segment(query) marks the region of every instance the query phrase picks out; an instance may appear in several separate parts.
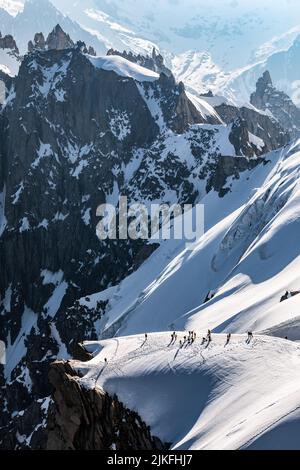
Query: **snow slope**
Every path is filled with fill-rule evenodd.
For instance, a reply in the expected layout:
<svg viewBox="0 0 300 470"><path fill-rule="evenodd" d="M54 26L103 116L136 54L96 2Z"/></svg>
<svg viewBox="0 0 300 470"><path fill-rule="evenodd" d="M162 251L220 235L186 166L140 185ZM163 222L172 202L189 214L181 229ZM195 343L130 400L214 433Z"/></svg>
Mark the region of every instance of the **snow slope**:
<svg viewBox="0 0 300 470"><path fill-rule="evenodd" d="M299 142L283 150L271 153L268 157L269 164L260 165L250 172L241 173L239 180L233 180L227 185L232 190L221 200L213 191L200 200L205 206L205 220L206 232L192 250L186 249L184 241L163 241L160 247L139 269L120 284L109 291L98 294L99 299L109 300L107 313L99 325L99 335L105 337L137 334L146 331L163 331L175 329L209 329L219 332L243 333L248 330L267 330L285 322L294 321L299 315L300 295L280 304L280 299L286 290L300 290L300 260L298 242L300 227L300 190L299 175L300 155ZM216 296L209 303L203 303L211 290ZM294 333L293 339L300 339L299 331Z"/></svg>
<svg viewBox="0 0 300 470"><path fill-rule="evenodd" d="M141 82L148 81L155 81L160 77L157 73L143 67L139 65L129 61L120 56L115 56L111 55L111 56L96 57L90 56L89 57L90 62L97 68L102 69L108 71L113 71L119 75L128 78L132 78L137 81Z"/></svg>
<svg viewBox="0 0 300 470"><path fill-rule="evenodd" d="M1 70L5 73L11 76L13 76L17 75L19 68L20 64L17 59L11 52L11 50L7 49L0 49L0 70Z"/></svg>
<svg viewBox="0 0 300 470"><path fill-rule="evenodd" d="M223 72L219 66L215 64L210 53L206 52L188 51L174 56L171 60L171 68L177 80L182 81L185 85L192 93L203 94L211 91L214 93L222 89L227 82L231 74Z"/></svg>
<svg viewBox="0 0 300 470"><path fill-rule="evenodd" d="M202 99L189 92L186 92L187 96L189 99L194 105L204 119L208 117L213 117L219 120L220 124L224 124L222 120L218 114L213 107L209 103L209 102L204 99Z"/></svg>
<svg viewBox="0 0 300 470"><path fill-rule="evenodd" d="M144 331L163 331L170 328L174 322L192 310L201 306L209 291L214 290L223 283L233 266L228 265L216 272L212 269L211 264L214 257L223 238L243 210L249 199L255 197L257 187L264 185L281 158L281 151L269 155L271 162L265 166L261 165L251 172L242 173L239 180L233 180L228 186L232 186L231 191L225 197L220 199L216 193L211 192L199 201L204 204L206 233L199 241L195 249L191 251L185 249L185 242L174 240L163 242L158 250L143 264L139 270L130 276L106 296L106 292L99 294L100 297L104 296L110 300L106 315L99 332L107 336L117 332L122 335L140 333ZM181 319L181 327L184 327L184 322L189 322L189 317Z"/></svg>
<svg viewBox="0 0 300 470"><path fill-rule="evenodd" d="M150 334L146 343L143 336L117 338L97 343L86 343L85 347L95 356L89 363L80 363L73 361L72 365L80 372L81 383L88 387L101 386L111 394L115 393L128 407L137 411L150 426L153 434L170 443L172 449L180 450L201 449L272 449L300 449L298 434L300 422L300 346L285 340L256 335L253 341L247 344L245 335L234 335L226 346L226 335L212 335L212 344L202 344L202 337L206 332L197 330L198 338L194 344L179 347L179 339L183 340L184 332L179 332L176 344L170 345L170 333ZM106 356L108 365L103 364Z"/></svg>

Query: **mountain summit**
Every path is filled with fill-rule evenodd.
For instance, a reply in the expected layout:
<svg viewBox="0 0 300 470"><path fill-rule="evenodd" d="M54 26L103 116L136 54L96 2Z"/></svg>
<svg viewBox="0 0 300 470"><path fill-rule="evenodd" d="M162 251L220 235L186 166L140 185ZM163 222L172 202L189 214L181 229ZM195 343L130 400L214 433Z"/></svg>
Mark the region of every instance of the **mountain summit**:
<svg viewBox="0 0 300 470"><path fill-rule="evenodd" d="M289 96L285 93L276 89L273 85L271 76L269 71L265 71L257 82L256 91L251 95L250 100L251 104L260 110L267 112L277 120L285 130L289 131L292 138L296 138L300 136L300 110L293 102Z"/></svg>

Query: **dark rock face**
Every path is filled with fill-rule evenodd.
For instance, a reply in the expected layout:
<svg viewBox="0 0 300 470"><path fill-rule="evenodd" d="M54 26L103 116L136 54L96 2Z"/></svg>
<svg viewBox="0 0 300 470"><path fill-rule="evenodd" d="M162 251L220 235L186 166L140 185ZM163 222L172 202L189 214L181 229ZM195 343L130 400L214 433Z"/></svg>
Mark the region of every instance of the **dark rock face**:
<svg viewBox="0 0 300 470"><path fill-rule="evenodd" d="M35 51L56 50L61 51L59 50L71 49L75 47L74 43L68 34L64 32L59 23L50 33L46 40L43 33L36 33L33 41L29 41L28 46L28 52L32 53ZM76 47L81 49L82 52L89 55L96 56L96 50L91 46L87 47L84 42L81 41L76 43Z"/></svg>
<svg viewBox="0 0 300 470"><path fill-rule="evenodd" d="M149 428L136 413L127 409L116 397L111 397L100 388L88 389L81 387L79 378L68 362L56 362L51 367L49 375L50 381L54 389L54 403L50 408L48 429L47 450L152 450L162 450L167 447L156 437L152 436Z"/></svg>
<svg viewBox="0 0 300 470"><path fill-rule="evenodd" d="M41 51L48 50L55 50L59 51L72 48L74 47L74 43L68 34L65 33L59 24L49 33L46 41L43 33L36 33L33 41L29 41L28 46L28 52L31 53L37 50Z"/></svg>
<svg viewBox="0 0 300 470"><path fill-rule="evenodd" d="M258 109L269 112L291 136L293 138L298 138L300 135L300 110L293 102L288 95L276 89L273 85L270 74L267 70L258 81L256 87L256 91L252 94L250 99L252 104Z"/></svg>
<svg viewBox="0 0 300 470"><path fill-rule="evenodd" d="M9 49L17 54L19 54L19 50L16 43L12 35L7 35L3 37L2 36L0 31L0 49Z"/></svg>
<svg viewBox="0 0 300 470"><path fill-rule="evenodd" d="M11 355L10 366L0 370L0 383L3 399L0 403L0 447L24 448L40 446L38 434L26 428L25 439L19 439L18 413L39 415L32 404L36 402L42 414L44 403L51 392L48 376L49 364L58 358L81 354L76 345L85 340L96 340L102 332L107 305L105 301L86 308L81 299L116 285L145 260L156 247L141 240L99 240L95 232L99 219L96 215L97 206L108 201L117 206L119 195L128 196L128 203L158 200L164 203L194 204L207 191L216 190L221 197L229 190L225 185L229 176L239 178L239 173L265 161L257 157L264 151L280 147L286 136L278 124L252 110L227 107L224 111L230 123L229 127L217 125L213 117L204 118L189 100L182 84L177 84L173 77L163 73L154 82L142 82L94 66L79 45L63 50L43 50L43 38L37 35L36 42L40 47L24 58L18 76L13 79L4 76L7 92L7 100L0 113L0 331ZM264 150L253 145L243 121L235 121L239 116L247 123L247 130L265 141ZM59 33L53 40L57 47L68 45ZM232 155L226 154L232 141ZM18 356L13 352L18 344Z"/></svg>
<svg viewBox="0 0 300 470"><path fill-rule="evenodd" d="M3 433L1 444L1 450L13 450L21 448L29 450L33 448L37 450L42 450L46 448L47 438L47 423L48 409L50 401L50 398L45 398L34 401L24 410L17 412L14 418L13 432ZM27 440L26 436L31 436L31 440ZM1 419L0 421L0 427L1 425Z"/></svg>
<svg viewBox="0 0 300 470"><path fill-rule="evenodd" d="M54 28L54 29L49 35L47 39L46 44L49 50L62 50L71 48L75 45L74 44L69 35L65 33L58 23L58 25Z"/></svg>
<svg viewBox="0 0 300 470"><path fill-rule="evenodd" d="M212 174L207 183L207 193L213 188L217 191L220 197L224 197L230 190L229 186L226 189L226 182L229 176L233 176L238 180L240 173L245 172L243 171L254 169L258 165L267 162L262 158L250 159L246 159L242 157L221 156L215 164L215 170Z"/></svg>
<svg viewBox="0 0 300 470"><path fill-rule="evenodd" d="M34 38L34 42L30 41L29 40L28 47L28 52L30 53L34 51L36 49L41 50L45 50L46 48L46 41L44 37L43 33L36 33Z"/></svg>
<svg viewBox="0 0 300 470"><path fill-rule="evenodd" d="M239 108L224 104L215 108L216 110L225 123L232 126L231 141L235 148L237 155L244 155L248 157L259 156L285 145L292 139L292 135L279 124L276 120L270 119L267 115L261 114L253 109L245 107ZM253 138L253 136L258 137L258 139Z"/></svg>
<svg viewBox="0 0 300 470"><path fill-rule="evenodd" d="M96 56L97 55L95 49L91 46L89 46L87 52L88 54L92 56Z"/></svg>

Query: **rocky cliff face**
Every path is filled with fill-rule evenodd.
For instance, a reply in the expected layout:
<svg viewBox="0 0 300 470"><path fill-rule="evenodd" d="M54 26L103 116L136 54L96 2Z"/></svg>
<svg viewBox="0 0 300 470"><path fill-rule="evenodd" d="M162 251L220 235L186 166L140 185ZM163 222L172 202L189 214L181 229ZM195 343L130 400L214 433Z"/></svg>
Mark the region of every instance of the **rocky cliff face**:
<svg viewBox="0 0 300 470"><path fill-rule="evenodd" d="M231 126L230 142L234 145L237 155L244 155L251 158L255 155L262 155L276 148L286 145L293 137L289 129L284 129L278 121L258 112L254 109L245 107L239 108L225 104L216 107L216 110L224 122Z"/></svg>
<svg viewBox="0 0 300 470"><path fill-rule="evenodd" d="M58 23L55 28L51 31L46 40L43 33L36 33L33 41L29 41L28 46L28 52L32 53L36 50L44 51L47 50L62 50L74 48L75 44L67 33L66 34ZM87 48L84 42L79 42L76 46L81 48L83 53L91 55L96 56L96 53L93 47L90 46Z"/></svg>
<svg viewBox="0 0 300 470"><path fill-rule="evenodd" d="M74 46L74 44L70 36L63 31L59 24L58 23L54 29L49 35L47 39L46 44L49 50L53 49L57 50L61 50L68 49Z"/></svg>
<svg viewBox="0 0 300 470"><path fill-rule="evenodd" d="M111 397L101 388L95 387L91 389L83 388L76 373L68 362L55 362L51 367L49 377L54 390L54 403L50 406L49 413L46 450L110 450L162 450L167 447L156 437L152 436L149 428L136 413L128 409L120 402L116 396Z"/></svg>
<svg viewBox="0 0 300 470"><path fill-rule="evenodd" d="M300 135L300 109L296 106L288 95L276 89L273 85L270 74L267 70L258 81L256 87L256 91L251 96L250 101L256 108L267 112L274 117L287 132L289 132L292 138L298 138Z"/></svg>
<svg viewBox="0 0 300 470"><path fill-rule="evenodd" d="M286 136L278 125L266 116L250 110L226 109L229 125L220 126L214 115L203 116L187 96L183 85L175 82L174 78L163 73L152 81L144 81L118 71L96 66L79 46L57 51L65 44L60 35L55 48L43 51L43 37L36 36L37 47L23 59L18 77L12 79L4 75L6 86L6 100L1 109L0 118L0 330L7 347L8 364L0 369L0 381L3 398L0 405L0 445L12 448L42 447L45 414L48 406L51 389L48 379L49 364L58 357L67 358L72 355L77 342L96 339L101 333L101 320L105 314L106 303L83 309L81 299L118 283L150 255L155 247L149 247L145 241L113 240L99 241L96 234L97 219L96 208L105 201L117 206L119 195L127 196L129 202L193 203L214 189L221 197L230 189L225 186L229 177L239 178L239 173L263 162L262 153L282 145ZM66 443L74 446L74 435ZM83 445L84 434L78 442ZM240 115L245 121L236 121Z"/></svg>
<svg viewBox="0 0 300 470"><path fill-rule="evenodd" d="M19 52L19 49L15 40L13 36L9 34L2 35L0 29L0 73L3 74L0 78L2 82L7 82L7 77L6 79L5 74L8 76L13 76L17 74L22 57ZM0 86L0 103L4 102L2 94L3 92L2 86Z"/></svg>
<svg viewBox="0 0 300 470"><path fill-rule="evenodd" d="M15 41L12 35L6 35L2 37L1 32L0 33L0 49L9 49L13 52L17 54L19 54L19 50Z"/></svg>

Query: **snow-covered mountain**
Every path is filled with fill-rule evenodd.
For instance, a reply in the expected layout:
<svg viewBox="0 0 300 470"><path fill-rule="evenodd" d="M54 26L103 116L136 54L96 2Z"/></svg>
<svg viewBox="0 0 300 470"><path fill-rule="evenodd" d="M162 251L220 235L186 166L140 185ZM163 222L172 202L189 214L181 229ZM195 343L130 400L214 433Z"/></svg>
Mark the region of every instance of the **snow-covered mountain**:
<svg viewBox="0 0 300 470"><path fill-rule="evenodd" d="M104 42L84 29L77 23L56 9L49 0L26 0L23 8L14 16L9 15L6 10L0 9L0 30L3 35L8 34L12 34L16 41L21 54L26 54L28 47L28 42L33 39L34 35L41 32L46 36L50 33L57 24L60 24L64 31L70 35L74 41L81 40L94 47L98 54L107 52L106 46ZM6 3L0 4L5 9ZM9 7L8 11L12 11Z"/></svg>
<svg viewBox="0 0 300 470"><path fill-rule="evenodd" d="M0 338L6 344L6 364L0 366L0 447L4 449L184 449L299 448L299 400L300 321L299 228L300 214L300 120L296 97L281 91L280 80L285 69L290 91L297 92L299 40L283 32L293 26L285 13L278 19L278 8L266 0L266 15L253 17L256 0L248 8L231 1L229 21L223 1L216 16L202 2L172 3L178 19L171 23L169 3L127 1L75 0L29 0L25 3L3 0L0 12L0 65L1 92L0 119ZM201 203L205 211L205 233L190 247L185 240L133 240L100 240L97 235L99 205L109 203L118 208L120 196L149 208L151 203L192 205L191 215ZM246 52L272 37L271 55L260 52L260 63L249 63L243 46L251 31L253 38ZM267 30L271 23L278 28L278 42ZM16 70L8 72L8 59L17 61ZM155 45L167 51L167 64ZM189 343L186 338L192 329L198 334ZM284 43L289 49L274 53ZM171 224L183 222L180 215Z"/></svg>
<svg viewBox="0 0 300 470"><path fill-rule="evenodd" d="M208 93L210 91L218 95L224 96L228 100L238 106L241 106L250 102L250 96L255 90L258 79L267 71L271 74L272 80L275 88L287 94L299 108L300 102L300 69L299 67L300 35L294 33L295 38L291 45L279 51L274 51L271 47L267 54L260 54L265 58L243 67L225 73L214 61L210 53L199 53L191 51L173 57L171 61L174 74L178 80L182 80L191 91L199 95Z"/></svg>
<svg viewBox="0 0 300 470"><path fill-rule="evenodd" d="M105 53L108 49L113 48L123 51L124 49L136 53L151 54L154 48L159 49L155 43L141 37L137 36L134 30L127 28L116 22L114 18L103 12L93 8L93 2L80 2L79 14L76 14L77 10L73 1L69 14L61 13L62 3L45 0L29 0L17 2L11 2L7 0L0 0L0 30L5 34L13 34L16 39L20 49L23 53L27 51L27 45L29 40L33 37L36 32L41 32L45 35L54 28L55 24L60 24L64 30L75 40L82 40L94 47L98 53Z"/></svg>
<svg viewBox="0 0 300 470"><path fill-rule="evenodd" d="M223 104L215 108L202 99L186 92L183 83L178 84L171 73L165 74L161 56L155 54L144 61L155 70L140 66L141 58L123 54L93 57L76 44L58 26L50 37L55 47L39 47L44 42L40 40L23 61L18 75L13 79L3 74L6 95L1 114L1 171L0 175L1 199L1 262L3 267L0 271L1 301L0 329L6 341L8 362L4 368L2 378L5 388L2 419L1 443L5 447L43 446L45 404L50 391L47 379L49 363L57 357L65 358L73 354L76 344L84 339L93 340L110 329L120 328L110 314L106 314L108 292L113 293L121 280L137 269L157 248L159 244L137 240L99 242L96 232L98 221L96 210L101 203L117 204L119 195L126 195L129 201L194 204L212 196L218 206L215 217L226 217L220 210L226 206L229 214L232 192L240 178L246 180L256 168L267 172L269 158L263 154L282 147L290 138L277 122L255 109L237 108ZM160 330L169 324L169 315L177 312L176 308L159 318ZM26 428L26 439L19 440L18 426L24 426L24 420L32 424ZM100 291L105 293L89 308L88 296ZM137 280L131 295L135 296L137 287L150 276L146 275ZM156 264L156 270L166 261L163 255ZM16 248L18 252L18 265L11 254ZM122 318L124 313L120 305L117 312ZM16 415L15 410L25 414Z"/></svg>
<svg viewBox="0 0 300 470"><path fill-rule="evenodd" d="M285 302L281 302L282 294L288 290L299 291L300 280L298 243L300 212L300 189L299 174L300 154L299 141L268 156L269 163L243 175L240 180L231 184L231 192L221 204L214 194L209 194L204 200L207 213L207 232L192 251L186 250L182 243L165 242L140 269L116 287L82 300L82 305L89 308L101 301L106 303L106 312L98 326L98 333L113 339L85 343L85 348L93 357L89 363L71 362L73 372L83 390L93 391L96 384L112 396L116 395L130 409L135 409L144 421L150 424L151 432L176 450L185 449L299 449L297 434L300 424L299 410L300 406L298 371L300 358L300 349L296 341L300 340L300 324L299 315L300 295L290 296ZM197 339L192 343L187 343L189 330L197 331ZM58 412L58 425L66 416L62 406ZM212 330L212 342L205 340L207 329ZM247 339L246 331L254 331L254 338ZM170 333L175 330L178 335L173 341ZM144 331L151 332L145 340ZM223 333L231 333L230 339Z"/></svg>
<svg viewBox="0 0 300 470"><path fill-rule="evenodd" d="M15 16L19 13L23 11L24 5L24 1L12 0L1 0L0 3L0 8L4 10L10 14L10 15Z"/></svg>
<svg viewBox="0 0 300 470"><path fill-rule="evenodd" d="M210 91L225 96L239 106L249 101L250 94L254 91L257 80L265 70L269 70L276 87L289 95L298 105L299 99L297 37L299 33L299 26L293 24L290 18L283 15L280 7L280 17L276 6L271 9L269 17L266 13L271 6L266 4L265 11L256 9L254 22L253 11L240 3L235 9L220 2L220 16L213 16L200 1L188 0L191 6L176 4L172 10L171 23L169 6L162 2L156 7L154 16L150 3L142 5L134 0L114 3L100 0L85 0L77 3L72 0L37 0L15 1L1 0L0 5L0 31L4 34L13 34L22 53L27 52L27 45L37 31L46 35L59 23L66 32L75 40L82 40L93 47L99 55L111 48L121 51L126 50L138 54L151 55L153 48L162 51L177 80L185 83L188 88L198 95ZM2 66L8 66L3 57ZM278 34L274 35L275 27ZM195 14L200 8L199 15Z"/></svg>
<svg viewBox="0 0 300 470"><path fill-rule="evenodd" d="M171 68L177 80L182 82L194 93L199 95L208 93L210 91L214 93L222 92L223 87L229 78L229 74L222 71L214 62L210 53L206 52L187 51L187 52L174 56L171 61Z"/></svg>
<svg viewBox="0 0 300 470"><path fill-rule="evenodd" d="M292 45L286 50L271 54L268 58L253 65L247 66L246 68L233 72L226 84L222 84L218 91L228 97L234 100L236 104L240 105L249 101L249 97L255 90L257 81L265 71L269 71L274 85L277 89L284 92L291 97L294 103L299 107L300 105L300 84L299 80L300 74L300 68L299 64L300 54L300 35L298 35Z"/></svg>
<svg viewBox="0 0 300 470"><path fill-rule="evenodd" d="M137 36L158 44L161 50L176 55L192 50L198 52L208 51L220 68L226 72L248 65L250 61L255 60L255 53L263 44L272 41L273 47L272 52L281 48L283 43L289 45L288 41L276 41L276 37L284 36L289 31L292 38L292 29L297 27L297 14L299 10L298 2L293 0L292 8L289 0L281 2L274 2L270 0L265 0L263 4L257 0L250 2L233 2L229 0L215 0L213 9L206 0L187 0L174 2L169 0L141 2L136 0L83 0L75 2L71 0L53 0L53 4L85 26L87 20L86 11L93 11L103 17L100 27L104 27L106 15L108 23L115 23L117 27L121 27L135 32Z"/></svg>
<svg viewBox="0 0 300 470"><path fill-rule="evenodd" d="M293 102L288 95L281 91L278 91L273 85L271 77L268 71L266 71L257 83L255 92L251 94L250 100L251 104L262 111L266 112L279 122L283 128L292 133L292 137L296 138L300 136L300 109Z"/></svg>
<svg viewBox="0 0 300 470"><path fill-rule="evenodd" d="M108 300L107 315L101 327L105 335L110 334L110 330L118 331L118 335L136 334L145 331L162 331L174 328L203 330L209 328L217 332L231 332L242 333L251 329L257 331L268 329L298 316L297 308L300 298L295 297L284 303L280 303L281 294L288 290L297 290L300 281L298 273L298 250L296 241L299 222L297 201L299 185L298 172L299 160L298 143L270 154L265 158L269 163L242 174L237 182L233 180L229 183L230 191L222 200L210 193L200 201L205 205L206 217L206 233L192 252L184 249L184 242L165 242L141 268L117 287L99 295L99 299ZM208 303L204 303L209 292L214 292L214 298ZM91 301L95 304L96 296Z"/></svg>

